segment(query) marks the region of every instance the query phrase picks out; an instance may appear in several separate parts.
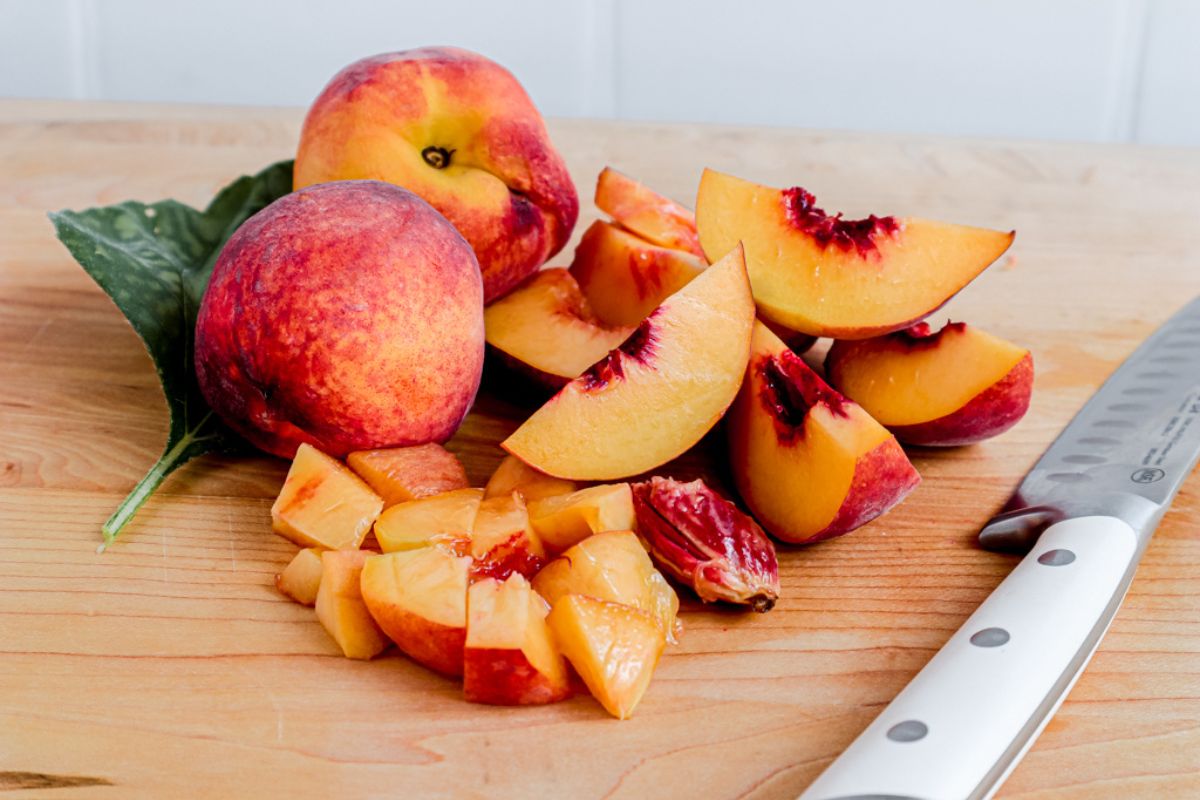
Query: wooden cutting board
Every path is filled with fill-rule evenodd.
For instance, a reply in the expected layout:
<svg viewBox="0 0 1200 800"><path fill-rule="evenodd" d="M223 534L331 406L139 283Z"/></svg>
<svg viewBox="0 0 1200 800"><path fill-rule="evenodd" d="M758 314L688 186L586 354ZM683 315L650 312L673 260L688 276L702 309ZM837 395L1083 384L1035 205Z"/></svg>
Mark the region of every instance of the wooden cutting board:
<svg viewBox="0 0 1200 800"><path fill-rule="evenodd" d="M897 512L845 538L780 553L783 599L767 616L684 606L685 637L664 659L634 719L617 723L586 696L545 709L501 709L466 704L456 686L394 655L366 664L342 659L309 611L279 597L271 580L295 548L268 530L268 509L287 465L270 459L198 461L173 477L108 554L96 555L99 525L159 453L167 417L150 361L119 313L54 239L46 210L170 196L201 206L229 179L292 155L300 111L2 101L0 105L0 792L16 797L581 797L792 798L867 725L1013 566L1014 558L977 549L974 534L1095 387L1168 314L1200 291L1200 150L996 142L782 130L571 121L551 125L585 201L580 230L596 215L588 200L598 169L609 163L689 203L704 165L778 185L802 183L830 209L917 215L1019 230L1014 250L937 316L963 319L1034 349L1038 376L1032 411L1015 430L982 446L913 455L925 482ZM999 795L1008 798L1175 798L1200 796L1200 479L1186 485L1147 553L1122 612L1071 696ZM488 394L451 445L481 483L501 457L496 444L529 408Z"/></svg>

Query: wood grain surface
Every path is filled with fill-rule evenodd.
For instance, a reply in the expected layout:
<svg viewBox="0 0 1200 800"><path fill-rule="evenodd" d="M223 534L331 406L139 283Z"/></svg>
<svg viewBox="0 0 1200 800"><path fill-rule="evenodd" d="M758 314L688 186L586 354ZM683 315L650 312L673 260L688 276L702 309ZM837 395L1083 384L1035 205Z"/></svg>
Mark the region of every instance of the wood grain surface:
<svg viewBox="0 0 1200 800"><path fill-rule="evenodd" d="M287 467L280 461L201 459L174 476L108 553L96 555L100 524L159 453L167 417L150 361L117 310L54 239L46 210L170 196L201 206L228 180L293 154L301 111L2 101L0 105L0 795L14 798L349 797L792 798L867 725L1013 566L1014 558L979 550L974 534L1085 399L1135 345L1200 287L1200 151L877 136L826 132L571 121L550 125L585 200L581 229L595 214L589 199L598 169L609 163L690 204L704 165L777 185L802 183L829 209L928 216L1019 231L1012 252L942 311L1033 348L1038 373L1032 411L1016 430L978 447L913 454L925 482L900 509L844 539L780 552L783 599L767 616L726 612L684 602L685 637L664 659L634 719L617 723L586 696L544 709L501 709L466 704L457 687L393 654L368 664L343 660L310 612L279 597L270 581L295 548L269 530L268 508ZM1148 550L1124 607L1085 675L999 796L1007 798L1200 798L1200 478L1197 474L1185 487ZM488 392L452 444L478 483L501 458L496 443L530 410L491 375ZM711 452L684 466L703 469Z"/></svg>

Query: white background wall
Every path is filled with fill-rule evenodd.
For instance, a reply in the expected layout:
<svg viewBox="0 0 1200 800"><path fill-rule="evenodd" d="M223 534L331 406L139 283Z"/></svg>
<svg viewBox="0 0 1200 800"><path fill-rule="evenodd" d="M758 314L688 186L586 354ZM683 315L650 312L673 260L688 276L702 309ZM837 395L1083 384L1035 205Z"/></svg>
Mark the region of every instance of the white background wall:
<svg viewBox="0 0 1200 800"><path fill-rule="evenodd" d="M485 53L512 69L547 115L784 125L989 136L1200 145L1200 2L1194 0L876 0L872 2L760 0L477 0L357 0L273 2L269 0L0 0L0 96L45 97L305 106L340 67L367 54L429 44L457 44Z"/></svg>

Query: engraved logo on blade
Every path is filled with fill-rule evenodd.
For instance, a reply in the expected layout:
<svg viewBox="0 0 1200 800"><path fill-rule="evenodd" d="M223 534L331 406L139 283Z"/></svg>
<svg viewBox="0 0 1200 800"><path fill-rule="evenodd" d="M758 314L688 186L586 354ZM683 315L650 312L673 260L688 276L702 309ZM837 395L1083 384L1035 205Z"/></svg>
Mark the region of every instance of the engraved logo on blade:
<svg viewBox="0 0 1200 800"><path fill-rule="evenodd" d="M1165 476L1165 472L1161 469L1155 468L1141 468L1133 472L1130 477L1133 482L1141 484L1153 483L1161 479Z"/></svg>

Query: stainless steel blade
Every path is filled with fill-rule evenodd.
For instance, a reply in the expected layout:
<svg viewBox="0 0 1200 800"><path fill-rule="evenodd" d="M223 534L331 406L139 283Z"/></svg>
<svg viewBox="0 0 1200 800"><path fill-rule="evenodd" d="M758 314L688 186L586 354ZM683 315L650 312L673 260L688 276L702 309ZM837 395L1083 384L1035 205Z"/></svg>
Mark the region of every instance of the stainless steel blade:
<svg viewBox="0 0 1200 800"><path fill-rule="evenodd" d="M1031 470L1001 514L991 520L979 534L980 545L993 550L1028 550L1048 524L1071 517L1105 515L1122 519L1138 532L1143 547L1178 489L1200 459L1200 298L1196 298L1164 323L1109 378L1078 413Z"/></svg>

